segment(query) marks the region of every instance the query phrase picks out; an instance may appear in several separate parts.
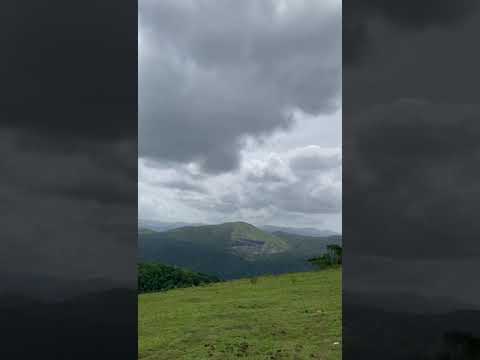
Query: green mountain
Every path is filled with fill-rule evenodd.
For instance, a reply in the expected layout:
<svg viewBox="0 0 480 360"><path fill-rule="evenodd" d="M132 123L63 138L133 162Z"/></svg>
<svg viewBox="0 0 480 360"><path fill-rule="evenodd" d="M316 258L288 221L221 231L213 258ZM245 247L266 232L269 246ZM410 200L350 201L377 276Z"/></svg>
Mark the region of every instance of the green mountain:
<svg viewBox="0 0 480 360"><path fill-rule="evenodd" d="M325 237L312 237L283 233L269 233L245 222L232 222L217 225L189 226L178 228L164 232L144 231L139 232L139 261L144 262L159 262L165 264L188 268L194 271L213 275L225 279L230 279L260 275L313 270L312 266L306 259L319 255L324 252L327 244L339 241L340 237L335 238Z"/></svg>
<svg viewBox="0 0 480 360"><path fill-rule="evenodd" d="M333 244L338 245L342 245L342 239L341 235L315 236L309 236L289 233L282 231L278 231L274 233L277 237L284 239L289 245L291 252L297 255L301 255L309 257L320 255L319 252L325 252L327 245L331 245Z"/></svg>
<svg viewBox="0 0 480 360"><path fill-rule="evenodd" d="M202 242L205 246L209 246L232 254L247 260L253 260L260 256L269 255L285 252L288 248L287 242L275 235L264 232L250 224L242 222L233 222L217 225L194 226L179 228L168 232L168 235L180 241L190 241Z"/></svg>

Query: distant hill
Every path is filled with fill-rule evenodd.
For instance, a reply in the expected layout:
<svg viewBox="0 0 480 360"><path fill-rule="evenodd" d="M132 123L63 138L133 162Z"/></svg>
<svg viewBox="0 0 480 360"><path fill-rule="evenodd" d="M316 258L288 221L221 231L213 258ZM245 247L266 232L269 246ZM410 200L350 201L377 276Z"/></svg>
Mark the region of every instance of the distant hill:
<svg viewBox="0 0 480 360"><path fill-rule="evenodd" d="M342 245L342 239L341 235L317 236L310 236L300 235L278 231L274 233L276 236L286 240L289 245L291 252L300 255L307 257L310 257L319 255L319 252L324 252L327 245L331 244Z"/></svg>
<svg viewBox="0 0 480 360"><path fill-rule="evenodd" d="M314 228L308 227L301 228L291 227L286 227L270 225L263 225L258 227L263 230L272 233L280 232L298 235L308 236L321 237L340 235L339 233L329 230L322 230Z"/></svg>
<svg viewBox="0 0 480 360"><path fill-rule="evenodd" d="M232 222L217 225L187 226L163 232L143 231L139 233L139 261L144 262L155 262L187 268L193 271L205 273L217 276L223 279L231 279L271 273L280 273L313 270L312 265L307 262L308 258L324 253L327 244L341 242L341 236L331 237L309 237L284 233L270 233L244 222Z"/></svg>
<svg viewBox="0 0 480 360"><path fill-rule="evenodd" d="M177 228L188 226L197 226L205 224L197 223L175 222L163 222L155 220L139 219L138 222L138 226L139 232L147 230L159 232L168 231Z"/></svg>
<svg viewBox="0 0 480 360"><path fill-rule="evenodd" d="M311 227L290 227L271 225L259 225L258 228L269 233L282 232L292 234L307 236L324 237L328 236L341 235L340 233L326 229L319 229ZM177 222L164 222L155 220L139 219L138 224L139 231L148 230L162 232L184 227L209 225L207 224L199 223Z"/></svg>
<svg viewBox="0 0 480 360"><path fill-rule="evenodd" d="M247 279L219 283L204 287L171 290L165 293L140 294L138 298L138 359L210 359L214 360L237 359L315 359L334 360L342 358L342 336L341 269L261 277L254 281Z"/></svg>

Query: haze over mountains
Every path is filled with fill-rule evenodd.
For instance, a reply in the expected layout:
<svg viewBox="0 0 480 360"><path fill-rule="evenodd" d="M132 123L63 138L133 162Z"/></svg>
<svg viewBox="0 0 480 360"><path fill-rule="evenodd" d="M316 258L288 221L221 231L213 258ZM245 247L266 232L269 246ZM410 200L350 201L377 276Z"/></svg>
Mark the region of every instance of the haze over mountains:
<svg viewBox="0 0 480 360"><path fill-rule="evenodd" d="M216 225L184 226L164 231L157 231L147 228L139 227L139 261L153 261L188 268L192 270L218 276L224 279L231 279L273 273L273 274L311 270L312 266L306 260L324 252L328 244L341 244L341 235L321 236L308 236L288 233L281 231L268 232L245 222L232 222Z"/></svg>
<svg viewBox="0 0 480 360"><path fill-rule="evenodd" d="M142 229L148 229L160 232L165 231L171 230L177 228L187 226L191 226L204 225L206 224L199 223L177 222L163 222L154 220L146 219L139 219L138 222L138 226L139 230Z"/></svg>
<svg viewBox="0 0 480 360"><path fill-rule="evenodd" d="M312 227L293 227L281 226L265 224L266 225L255 225L260 229L270 233L278 232L279 231L292 234L311 236L317 236L322 237L326 236L341 235L341 233L327 229L320 229ZM178 222L166 222L150 219L138 219L138 225L139 229L148 229L161 232L162 231L166 231L181 227L190 226L212 225L213 224L200 223Z"/></svg>
<svg viewBox="0 0 480 360"><path fill-rule="evenodd" d="M325 237L328 236L340 235L340 233L330 230L326 229L322 230L316 228L308 227L289 227L270 225L258 226L263 230L269 232L281 232L300 235L309 236Z"/></svg>

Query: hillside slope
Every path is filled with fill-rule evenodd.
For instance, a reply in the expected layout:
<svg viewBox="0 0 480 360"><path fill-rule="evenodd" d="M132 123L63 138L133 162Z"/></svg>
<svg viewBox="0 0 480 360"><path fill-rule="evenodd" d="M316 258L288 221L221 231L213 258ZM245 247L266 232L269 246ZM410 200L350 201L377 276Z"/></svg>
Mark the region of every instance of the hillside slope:
<svg viewBox="0 0 480 360"><path fill-rule="evenodd" d="M170 231L165 235L180 241L192 241L201 242L206 245L220 249L248 260L253 259L258 256L274 254L283 252L288 249L288 245L286 241L272 234L263 231L250 224L242 222L231 222L218 225L191 226L179 228Z"/></svg>
<svg viewBox="0 0 480 360"><path fill-rule="evenodd" d="M342 239L341 235L331 235L322 237L293 234L280 231L278 231L273 234L285 240L289 246L289 251L294 254L298 256L304 256L308 258L314 256L318 256L322 252L326 251L326 246L334 244L338 245L342 245Z"/></svg>
<svg viewBox="0 0 480 360"><path fill-rule="evenodd" d="M290 227L281 226L267 225L262 225L264 226L259 226L261 229L270 233L282 232L286 233L306 236L319 237L324 237L329 236L340 235L339 233L329 230L325 230L327 229L322 230L314 228L304 227L306 228Z"/></svg>
<svg viewBox="0 0 480 360"><path fill-rule="evenodd" d="M158 232L146 231L139 233L139 262L160 262L165 264L188 268L194 271L214 275L224 279L232 279L267 274L273 274L313 270L307 259L318 255L325 251L325 245L333 239L328 238L304 237L297 235L286 234L281 236L263 231L250 224L238 222L217 225L195 226L184 227L164 232Z"/></svg>
<svg viewBox="0 0 480 360"><path fill-rule="evenodd" d="M165 293L139 295L139 358L152 360L171 359L236 359L241 358L254 359L321 359L326 360L341 359L341 269L333 269L322 271L262 277L256 282L246 279L216 284L203 287L172 290Z"/></svg>

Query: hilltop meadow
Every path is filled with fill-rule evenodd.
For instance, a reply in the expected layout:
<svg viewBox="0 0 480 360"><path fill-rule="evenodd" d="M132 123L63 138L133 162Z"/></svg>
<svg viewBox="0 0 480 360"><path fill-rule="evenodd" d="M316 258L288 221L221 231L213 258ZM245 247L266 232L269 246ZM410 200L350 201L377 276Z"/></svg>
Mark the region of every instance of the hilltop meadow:
<svg viewBox="0 0 480 360"><path fill-rule="evenodd" d="M342 353L341 336L342 332L341 277L342 272L340 266L316 271L265 276L208 284L196 287L176 289L157 293L140 294L138 298L138 331L139 359L159 360L184 359L188 360L215 359L313 359L332 360L341 359Z"/></svg>

